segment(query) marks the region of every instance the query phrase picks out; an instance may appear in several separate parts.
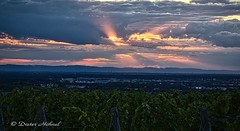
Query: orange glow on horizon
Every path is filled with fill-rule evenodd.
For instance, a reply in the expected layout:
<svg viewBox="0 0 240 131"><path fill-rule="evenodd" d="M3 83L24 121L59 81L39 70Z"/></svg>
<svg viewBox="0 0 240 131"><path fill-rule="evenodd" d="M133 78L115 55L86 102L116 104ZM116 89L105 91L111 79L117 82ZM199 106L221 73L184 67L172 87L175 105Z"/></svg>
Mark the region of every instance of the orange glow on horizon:
<svg viewBox="0 0 240 131"><path fill-rule="evenodd" d="M12 58L14 59L0 59L0 65L12 64L23 65L65 65L70 62L67 60L47 60L31 59L16 59Z"/></svg>
<svg viewBox="0 0 240 131"><path fill-rule="evenodd" d="M27 59L0 59L0 64L4 65L5 64L27 64L33 62L31 60Z"/></svg>
<svg viewBox="0 0 240 131"><path fill-rule="evenodd" d="M106 58L87 58L83 59L79 61L72 62L71 65L78 65L93 66L102 66L106 65L111 62L111 60Z"/></svg>
<svg viewBox="0 0 240 131"><path fill-rule="evenodd" d="M170 61L179 63L190 64L196 64L197 62L190 59L188 58L190 57L183 56L179 56L171 54L160 54L159 53L158 58L166 61Z"/></svg>
<svg viewBox="0 0 240 131"><path fill-rule="evenodd" d="M115 55L115 59L117 62L117 66L122 67L120 66L125 67L123 66L128 67L134 67L139 65L139 63L137 59L135 58L134 58L133 54L129 53L127 54L117 54Z"/></svg>
<svg viewBox="0 0 240 131"><path fill-rule="evenodd" d="M197 64L199 65L200 63L194 60L193 60L186 56L181 56L173 54L167 54L151 53L137 53L137 55L139 55L148 59L150 59L157 62L168 62L166 61L171 62L186 64L192 65Z"/></svg>

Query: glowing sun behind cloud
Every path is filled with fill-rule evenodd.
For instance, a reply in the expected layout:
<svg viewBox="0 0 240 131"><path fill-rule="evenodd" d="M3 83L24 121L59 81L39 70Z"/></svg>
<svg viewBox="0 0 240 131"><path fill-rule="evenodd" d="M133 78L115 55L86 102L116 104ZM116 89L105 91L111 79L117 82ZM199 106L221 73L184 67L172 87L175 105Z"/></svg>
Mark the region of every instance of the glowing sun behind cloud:
<svg viewBox="0 0 240 131"><path fill-rule="evenodd" d="M112 24L113 23L111 23L109 18L104 18L101 22L103 32L107 35L108 40L109 40L115 44L115 45L120 46L126 45L122 39L123 38L120 38L118 37L116 32Z"/></svg>

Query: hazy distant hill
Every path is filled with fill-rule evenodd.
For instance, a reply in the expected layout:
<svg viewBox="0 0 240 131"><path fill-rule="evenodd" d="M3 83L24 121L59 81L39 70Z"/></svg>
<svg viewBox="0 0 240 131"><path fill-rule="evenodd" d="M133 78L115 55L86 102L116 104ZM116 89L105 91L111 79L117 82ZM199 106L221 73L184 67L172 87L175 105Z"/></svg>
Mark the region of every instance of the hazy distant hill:
<svg viewBox="0 0 240 131"><path fill-rule="evenodd" d="M190 68L123 68L107 67L103 67L83 66L52 66L34 65L0 65L0 71L23 72L65 72L84 73L130 73L192 73L215 74L240 74L240 71L220 70L206 70Z"/></svg>

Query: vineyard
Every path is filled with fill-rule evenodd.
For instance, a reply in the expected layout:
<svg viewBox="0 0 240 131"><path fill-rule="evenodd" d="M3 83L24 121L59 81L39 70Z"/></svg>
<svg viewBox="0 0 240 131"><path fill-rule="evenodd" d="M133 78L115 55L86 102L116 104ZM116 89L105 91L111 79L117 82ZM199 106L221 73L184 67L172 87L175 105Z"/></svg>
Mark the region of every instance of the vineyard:
<svg viewBox="0 0 240 131"><path fill-rule="evenodd" d="M182 93L177 91L173 91L158 93L149 93L142 91L133 92L115 91L106 91L108 92L98 91L82 92L74 90L52 89L41 90L29 88L23 90L13 89L10 93L2 92L0 103L1 101L5 130L31 130L35 127L30 126L26 127L11 126L12 121L36 122L38 117L36 109L38 105L43 105L45 110L46 118L48 122L52 121L56 123L61 122L59 127L49 127L49 130L80 130L78 131L100 130L104 131L108 130L111 119L111 108L117 107L119 114L119 122L122 130L149 131L167 131L178 130L182 131L199 130L201 121L200 118L200 113L201 109L207 109L209 113L212 127L212 130L228 130L233 131L240 130L240 90L225 92L204 93L200 92L196 92ZM36 130L41 130L41 128L37 128Z"/></svg>

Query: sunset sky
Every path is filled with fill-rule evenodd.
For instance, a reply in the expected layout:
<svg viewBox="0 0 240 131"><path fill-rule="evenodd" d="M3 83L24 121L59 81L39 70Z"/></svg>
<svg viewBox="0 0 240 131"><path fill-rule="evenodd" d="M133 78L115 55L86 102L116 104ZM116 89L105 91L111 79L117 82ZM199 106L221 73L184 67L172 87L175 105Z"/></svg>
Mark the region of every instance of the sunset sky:
<svg viewBox="0 0 240 131"><path fill-rule="evenodd" d="M146 1L134 0L130 1L120 0L99 0L95 1L91 0L86 1L82 0L0 0L0 65L8 64L27 65L81 65L105 67L133 67L137 68L150 67L163 68L168 67L191 68L226 70L240 70L240 0L172 0L168 1L160 0L152 0Z"/></svg>

